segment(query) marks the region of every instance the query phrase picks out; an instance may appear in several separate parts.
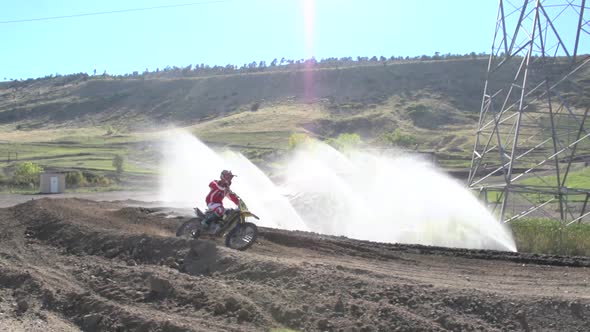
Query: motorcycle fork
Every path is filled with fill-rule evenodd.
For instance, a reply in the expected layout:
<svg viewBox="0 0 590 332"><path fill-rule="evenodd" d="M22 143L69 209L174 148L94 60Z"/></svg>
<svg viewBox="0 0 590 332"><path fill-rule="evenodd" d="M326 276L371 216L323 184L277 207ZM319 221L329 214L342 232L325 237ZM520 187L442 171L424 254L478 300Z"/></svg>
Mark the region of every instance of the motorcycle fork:
<svg viewBox="0 0 590 332"><path fill-rule="evenodd" d="M228 221L227 226L223 231L223 237L225 237L232 229L236 227L237 224L241 224L243 219L242 216L236 216L238 217L234 217L233 220Z"/></svg>

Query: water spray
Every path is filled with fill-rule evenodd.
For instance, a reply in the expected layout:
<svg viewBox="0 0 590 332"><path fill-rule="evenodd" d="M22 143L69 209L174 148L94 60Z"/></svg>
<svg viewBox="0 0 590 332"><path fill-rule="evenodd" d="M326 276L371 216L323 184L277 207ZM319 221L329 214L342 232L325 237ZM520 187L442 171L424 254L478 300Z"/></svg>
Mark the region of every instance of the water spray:
<svg viewBox="0 0 590 332"><path fill-rule="evenodd" d="M482 249L516 250L510 231L495 219L485 207L461 184L437 169L428 161L399 152L393 156L384 156L352 149L343 153L322 142L312 141L300 146L290 161L285 186L292 190L292 203L311 228L329 234L374 241Z"/></svg>
<svg viewBox="0 0 590 332"><path fill-rule="evenodd" d="M174 207L181 208L189 208L198 207L205 211L205 198L209 191L208 183L219 178L220 171L224 169L229 169L239 176L233 180L232 190L244 199L250 209L260 217L259 225L290 230L309 230L305 224L288 201L266 175L241 154L230 151L216 152L186 131L177 130L166 136L163 148L164 160L162 164L162 173L160 181L160 200ZM235 207L231 201L227 200L224 204L228 208Z"/></svg>
<svg viewBox="0 0 590 332"><path fill-rule="evenodd" d="M160 199L178 207L204 206L204 199L208 192L208 182L218 178L221 169L230 169L238 175L232 187L261 218L259 225L291 230L301 230L381 242L417 244L480 249L516 250L510 231L495 219L485 207L461 184L435 168L431 163L416 157L402 154L387 156L353 150L343 153L322 142L311 141L298 147L285 163L285 180L276 185L257 167L240 153L229 151L216 152L188 132L176 131L167 138L164 147L164 160L161 181Z"/></svg>

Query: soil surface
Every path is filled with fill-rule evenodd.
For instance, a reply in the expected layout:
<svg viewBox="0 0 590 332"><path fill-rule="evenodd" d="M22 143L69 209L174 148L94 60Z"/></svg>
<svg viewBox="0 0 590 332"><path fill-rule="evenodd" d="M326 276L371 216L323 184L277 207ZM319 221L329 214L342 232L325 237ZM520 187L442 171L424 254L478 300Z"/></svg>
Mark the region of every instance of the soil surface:
<svg viewBox="0 0 590 332"><path fill-rule="evenodd" d="M0 210L0 331L266 331L277 329L310 331L590 331L590 257L565 257L374 243L308 233L261 228L258 242L249 250L241 252L225 248L222 239L188 240L174 237L174 230L185 218L169 218L158 208L128 207L122 202L99 202L74 198L56 199L43 198Z"/></svg>
<svg viewBox="0 0 590 332"><path fill-rule="evenodd" d="M158 192L124 191L106 191L104 192L93 192L81 193L69 192L57 194L0 194L0 208L9 207L29 201L44 198L52 198L56 199L63 198L82 198L100 201L127 201L132 200L138 203L149 204L162 203L157 201L158 197Z"/></svg>

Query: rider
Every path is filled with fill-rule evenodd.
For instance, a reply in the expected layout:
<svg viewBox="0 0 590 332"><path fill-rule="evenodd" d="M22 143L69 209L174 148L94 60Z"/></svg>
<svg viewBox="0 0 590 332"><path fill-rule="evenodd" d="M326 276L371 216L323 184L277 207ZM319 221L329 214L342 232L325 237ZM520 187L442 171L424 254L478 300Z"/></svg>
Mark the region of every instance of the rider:
<svg viewBox="0 0 590 332"><path fill-rule="evenodd" d="M211 221L218 219L223 217L225 210L223 206L223 200L225 197L229 197L231 201L238 205L238 196L230 190L232 178L237 175L233 175L231 171L223 170L220 175L220 180L212 180L209 185L210 191L206 198L206 202L208 209L206 216L201 222L202 225L208 228Z"/></svg>

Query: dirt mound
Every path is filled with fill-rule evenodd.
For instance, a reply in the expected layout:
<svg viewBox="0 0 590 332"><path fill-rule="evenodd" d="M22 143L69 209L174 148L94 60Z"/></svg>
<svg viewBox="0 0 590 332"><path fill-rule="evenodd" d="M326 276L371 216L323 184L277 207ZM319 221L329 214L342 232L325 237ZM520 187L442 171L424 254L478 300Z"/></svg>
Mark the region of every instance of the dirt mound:
<svg viewBox="0 0 590 332"><path fill-rule="evenodd" d="M191 241L174 237L173 231L184 219L166 218L153 208L126 207L121 204L72 199L60 200L43 199L0 210L0 326L1 330L126 331L259 331L285 327L308 331L378 331L535 330L578 331L590 329L589 259L582 257L560 257L383 244L301 232L292 232L261 228L260 240L247 252L237 252L224 247L218 239Z"/></svg>
<svg viewBox="0 0 590 332"><path fill-rule="evenodd" d="M261 228L261 234L267 240L286 246L321 249L335 253L345 253L349 255L378 259L396 259L400 253L422 254L474 258L488 260L500 260L526 264L551 265L569 267L590 267L590 257L584 256L566 256L510 252L491 250L482 250L455 248L448 248L432 246L382 243L349 239L344 237L329 236L310 232L273 230Z"/></svg>

